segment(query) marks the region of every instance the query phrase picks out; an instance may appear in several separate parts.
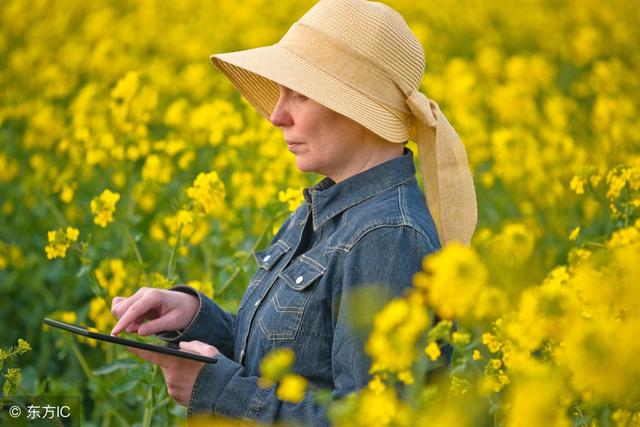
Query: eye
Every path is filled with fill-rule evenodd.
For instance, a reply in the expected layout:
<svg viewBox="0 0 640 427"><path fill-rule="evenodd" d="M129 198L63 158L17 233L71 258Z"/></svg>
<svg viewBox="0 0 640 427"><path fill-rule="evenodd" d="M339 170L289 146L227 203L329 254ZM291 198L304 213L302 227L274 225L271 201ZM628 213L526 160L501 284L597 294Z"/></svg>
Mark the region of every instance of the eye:
<svg viewBox="0 0 640 427"><path fill-rule="evenodd" d="M294 98L299 100L302 101L307 100L308 98L300 93L294 92L293 95Z"/></svg>

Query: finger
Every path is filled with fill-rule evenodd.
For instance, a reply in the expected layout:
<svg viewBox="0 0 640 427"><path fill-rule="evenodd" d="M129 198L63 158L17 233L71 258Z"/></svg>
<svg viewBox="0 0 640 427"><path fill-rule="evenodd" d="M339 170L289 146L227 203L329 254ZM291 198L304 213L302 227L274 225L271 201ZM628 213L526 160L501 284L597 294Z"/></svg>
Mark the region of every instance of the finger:
<svg viewBox="0 0 640 427"><path fill-rule="evenodd" d="M171 310L161 317L151 320L149 320L140 325L137 330L137 333L142 336L151 335L159 332L173 330L177 329L176 325L178 322L179 312L176 310Z"/></svg>
<svg viewBox="0 0 640 427"><path fill-rule="evenodd" d="M117 296L112 299L112 309L119 303L127 298L124 297L118 296Z"/></svg>
<svg viewBox="0 0 640 427"><path fill-rule="evenodd" d="M166 368L170 366L174 358L171 356L167 356L157 353L139 349L132 347L127 347L128 351L149 362L160 366Z"/></svg>
<svg viewBox="0 0 640 427"><path fill-rule="evenodd" d="M158 313L156 309L151 309L146 313L142 316L126 327L126 332L138 332L140 335L147 335L145 334L140 334L139 329L139 328L146 320L150 319L154 319L158 317ZM153 331L148 334L155 332L155 330L151 330Z"/></svg>
<svg viewBox="0 0 640 427"><path fill-rule="evenodd" d="M139 327L140 327L141 323L136 321L136 322L133 323L127 326L125 330L130 333L137 332Z"/></svg>
<svg viewBox="0 0 640 427"><path fill-rule="evenodd" d="M112 304L111 311L114 316L119 319L122 315L127 310L130 305L134 303L141 298L147 293L147 288L143 287L131 296L127 298L121 297L115 297ZM116 298L122 298L121 300L115 301Z"/></svg>
<svg viewBox="0 0 640 427"><path fill-rule="evenodd" d="M179 343L180 349L188 352L202 355L210 357L217 356L215 355L220 354L219 350L215 347L199 341L195 340L196 341L182 341Z"/></svg>
<svg viewBox="0 0 640 427"><path fill-rule="evenodd" d="M111 331L111 335L116 335L122 331L128 326L142 316L148 311L154 308L158 304L160 303L160 295L155 292L145 292L147 293L133 303L129 305L127 309ZM123 304L129 303L128 301L120 303Z"/></svg>

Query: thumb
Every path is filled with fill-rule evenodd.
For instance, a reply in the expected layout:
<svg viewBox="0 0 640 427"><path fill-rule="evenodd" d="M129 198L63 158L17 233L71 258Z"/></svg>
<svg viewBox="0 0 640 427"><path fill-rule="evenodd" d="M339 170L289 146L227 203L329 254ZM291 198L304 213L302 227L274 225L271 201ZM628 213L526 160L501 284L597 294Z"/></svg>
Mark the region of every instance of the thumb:
<svg viewBox="0 0 640 427"><path fill-rule="evenodd" d="M220 354L219 350L215 347L199 341L196 340L192 341L182 341L179 343L180 349L186 351L210 357Z"/></svg>

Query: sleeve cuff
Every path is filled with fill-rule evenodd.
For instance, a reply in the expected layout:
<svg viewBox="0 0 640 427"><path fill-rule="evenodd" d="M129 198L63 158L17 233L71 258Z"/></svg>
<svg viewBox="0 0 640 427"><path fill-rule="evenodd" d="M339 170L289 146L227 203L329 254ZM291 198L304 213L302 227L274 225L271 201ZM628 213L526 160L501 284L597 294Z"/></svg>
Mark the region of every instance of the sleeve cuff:
<svg viewBox="0 0 640 427"><path fill-rule="evenodd" d="M239 375L244 369L241 365L221 354L215 357L218 363L212 364L204 364L197 377L191 395L187 413L188 417L201 413L205 413L209 415L220 413L216 410L218 400L222 393L234 376ZM242 402L235 401L234 403L238 409L248 407ZM243 416L239 414L234 414L237 416Z"/></svg>

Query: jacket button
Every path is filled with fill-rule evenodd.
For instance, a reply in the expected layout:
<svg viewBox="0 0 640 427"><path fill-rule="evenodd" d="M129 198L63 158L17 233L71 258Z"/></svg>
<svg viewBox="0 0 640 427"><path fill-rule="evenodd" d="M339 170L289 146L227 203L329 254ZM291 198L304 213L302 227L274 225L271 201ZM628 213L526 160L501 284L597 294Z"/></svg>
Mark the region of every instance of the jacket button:
<svg viewBox="0 0 640 427"><path fill-rule="evenodd" d="M296 284L300 284L303 280L303 276L298 276L296 279Z"/></svg>
<svg viewBox="0 0 640 427"><path fill-rule="evenodd" d="M260 300L259 300L255 302L254 305L254 306L258 306L260 302Z"/></svg>
<svg viewBox="0 0 640 427"><path fill-rule="evenodd" d="M268 255L264 257L263 260L265 262L267 262L271 257L271 255Z"/></svg>

